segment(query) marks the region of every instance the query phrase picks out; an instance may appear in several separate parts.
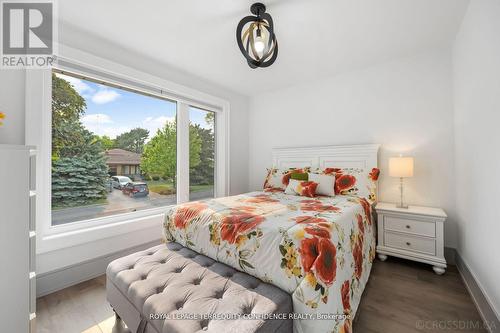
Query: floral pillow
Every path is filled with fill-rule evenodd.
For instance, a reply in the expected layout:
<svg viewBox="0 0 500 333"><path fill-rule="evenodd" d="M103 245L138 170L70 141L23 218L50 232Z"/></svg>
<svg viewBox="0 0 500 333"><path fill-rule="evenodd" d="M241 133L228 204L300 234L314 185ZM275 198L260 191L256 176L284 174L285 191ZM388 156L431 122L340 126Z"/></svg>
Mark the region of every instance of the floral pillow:
<svg viewBox="0 0 500 333"><path fill-rule="evenodd" d="M309 172L309 168L294 168L284 169L272 168L268 169L268 173L264 183L264 189L280 189L285 190L291 178L292 174L305 173Z"/></svg>
<svg viewBox="0 0 500 333"><path fill-rule="evenodd" d="M335 193L342 195L355 195L361 197L367 198L374 201L376 200L376 188L377 182L380 172L379 168L374 168L370 171L359 168L326 168L321 173L326 175L331 174L335 174Z"/></svg>
<svg viewBox="0 0 500 333"><path fill-rule="evenodd" d="M297 195L309 197L315 197L317 186L318 188L318 183L311 181L301 181L293 179L291 179L288 185L285 190L285 194Z"/></svg>

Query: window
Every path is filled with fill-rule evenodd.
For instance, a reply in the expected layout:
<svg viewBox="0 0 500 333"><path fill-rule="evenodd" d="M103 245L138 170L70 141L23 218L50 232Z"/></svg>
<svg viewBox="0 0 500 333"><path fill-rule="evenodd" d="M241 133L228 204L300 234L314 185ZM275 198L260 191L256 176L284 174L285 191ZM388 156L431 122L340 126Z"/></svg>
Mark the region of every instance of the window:
<svg viewBox="0 0 500 333"><path fill-rule="evenodd" d="M190 194L189 196L191 201L214 197L215 172L215 112L207 111L194 107L189 107L190 127L190 131L189 135L190 143Z"/></svg>
<svg viewBox="0 0 500 333"><path fill-rule="evenodd" d="M177 110L177 102L106 84L71 74L55 71L52 76L52 225L59 225L176 204L177 134L176 120ZM193 157L197 161L206 160L200 156L203 150L197 147ZM210 185L213 196L213 176L211 181L205 181L207 189Z"/></svg>
<svg viewBox="0 0 500 333"><path fill-rule="evenodd" d="M103 88L115 89L118 94L128 92L156 101L175 106L170 116L175 117L177 143L175 150L177 158L176 162L175 185L170 196L172 204L190 201L189 125L190 121L190 106L214 113L215 143L214 180L214 196L225 196L229 194L229 131L230 105L228 101L135 69L110 62L86 53L73 50L72 58L60 56L54 70L26 71L26 90L30 92L26 97L26 129L25 140L26 144L36 146L38 151L37 166L37 254L88 244L88 250L93 250L94 242L112 237L122 246L128 246L130 242L129 234L140 232L142 242L158 240L158 226L161 222L166 203L147 207L118 210L108 215L103 214L83 217L68 218L61 224L54 224L52 214L52 168L53 160L52 151L52 88L54 74L65 75L71 80L75 78L85 83L89 82ZM121 165L108 165L108 174L112 177L123 176ZM147 175L148 171L140 164L127 164L143 175ZM138 108L137 115L142 115L149 111ZM148 199L154 196L153 191L148 187L149 192ZM60 213L65 209L79 207L59 207ZM145 201L145 197L137 197L137 202ZM84 100L92 97L85 95ZM84 85L75 88L86 88ZM117 121L112 125L120 125Z"/></svg>

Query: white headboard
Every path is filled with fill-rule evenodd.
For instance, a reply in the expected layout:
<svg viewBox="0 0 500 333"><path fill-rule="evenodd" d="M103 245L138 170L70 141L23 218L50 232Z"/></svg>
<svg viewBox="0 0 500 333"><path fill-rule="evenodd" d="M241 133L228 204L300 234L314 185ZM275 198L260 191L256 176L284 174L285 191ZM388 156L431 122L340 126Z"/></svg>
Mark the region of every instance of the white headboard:
<svg viewBox="0 0 500 333"><path fill-rule="evenodd" d="M332 167L351 168L357 168L370 169L378 166L377 161L377 155L380 144L367 144L365 145L353 145L331 146L306 147L273 148L272 152L273 156L273 166L279 168L303 167L322 168Z"/></svg>

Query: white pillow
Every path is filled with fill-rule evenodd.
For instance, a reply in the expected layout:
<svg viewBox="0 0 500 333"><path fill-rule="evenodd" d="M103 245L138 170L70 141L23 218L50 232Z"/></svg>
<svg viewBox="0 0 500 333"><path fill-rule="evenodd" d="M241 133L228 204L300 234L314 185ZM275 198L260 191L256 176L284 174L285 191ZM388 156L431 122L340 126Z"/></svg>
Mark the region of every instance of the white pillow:
<svg viewBox="0 0 500 333"><path fill-rule="evenodd" d="M291 178L286 188L284 193L286 194L295 195L300 195L296 190L299 185L300 185L300 181L292 179Z"/></svg>
<svg viewBox="0 0 500 333"><path fill-rule="evenodd" d="M318 185L316 189L316 194L319 195L331 196L335 196L335 173L328 174L328 175L312 173L308 173L308 180L311 181L318 183Z"/></svg>

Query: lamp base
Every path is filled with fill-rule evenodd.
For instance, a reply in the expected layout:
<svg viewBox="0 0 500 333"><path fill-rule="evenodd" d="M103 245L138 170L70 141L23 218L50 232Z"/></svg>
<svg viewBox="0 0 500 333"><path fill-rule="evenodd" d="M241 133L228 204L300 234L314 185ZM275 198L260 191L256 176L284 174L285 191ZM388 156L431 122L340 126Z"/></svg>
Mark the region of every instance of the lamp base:
<svg viewBox="0 0 500 333"><path fill-rule="evenodd" d="M395 206L398 208L404 209L408 209L408 205L404 203L403 190L403 177L400 177L400 202Z"/></svg>

